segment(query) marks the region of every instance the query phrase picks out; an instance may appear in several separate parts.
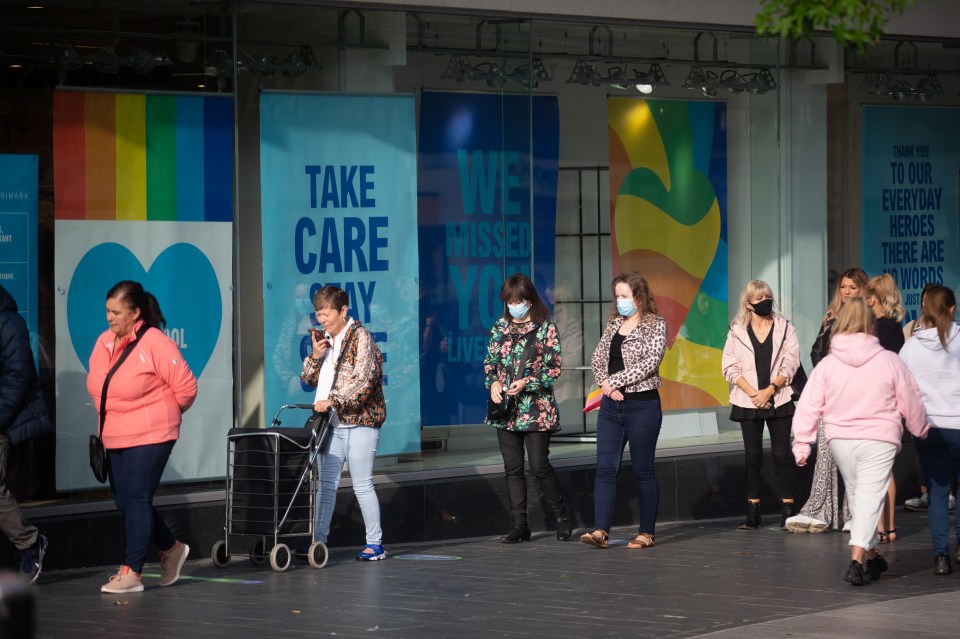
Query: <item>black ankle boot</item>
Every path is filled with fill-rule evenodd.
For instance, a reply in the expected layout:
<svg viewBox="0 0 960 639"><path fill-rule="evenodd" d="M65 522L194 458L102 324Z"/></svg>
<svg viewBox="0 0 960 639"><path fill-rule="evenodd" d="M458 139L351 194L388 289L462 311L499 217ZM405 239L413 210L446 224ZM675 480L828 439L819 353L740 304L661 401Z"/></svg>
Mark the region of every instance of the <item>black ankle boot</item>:
<svg viewBox="0 0 960 639"><path fill-rule="evenodd" d="M794 507L794 502L787 502L782 502L783 508L782 517L780 527L782 530L786 530L786 520L790 517L794 516L795 513L793 509Z"/></svg>
<svg viewBox="0 0 960 639"><path fill-rule="evenodd" d="M745 522L738 527L739 530L754 530L760 527L761 523L760 508L760 503L747 501L747 513Z"/></svg>
<svg viewBox="0 0 960 639"><path fill-rule="evenodd" d="M566 541L571 537L573 528L572 527L572 520L568 515L563 517L558 518L556 522L556 532L558 541Z"/></svg>
<svg viewBox="0 0 960 639"><path fill-rule="evenodd" d="M525 523L516 523L506 535L500 537L500 543L517 543L523 541L529 541L531 537L531 532L529 526Z"/></svg>

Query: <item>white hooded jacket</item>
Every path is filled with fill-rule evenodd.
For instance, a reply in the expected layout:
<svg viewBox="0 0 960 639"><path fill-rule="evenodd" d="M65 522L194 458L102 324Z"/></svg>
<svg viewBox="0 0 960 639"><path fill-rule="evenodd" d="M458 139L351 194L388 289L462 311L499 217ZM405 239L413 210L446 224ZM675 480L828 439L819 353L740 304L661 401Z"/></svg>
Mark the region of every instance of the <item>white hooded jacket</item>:
<svg viewBox="0 0 960 639"><path fill-rule="evenodd" d="M940 342L936 328L929 328L918 331L913 337L907 340L899 355L916 378L926 410L929 422L932 427L952 429L960 429L960 327L954 322L948 330L946 337L946 350Z"/></svg>

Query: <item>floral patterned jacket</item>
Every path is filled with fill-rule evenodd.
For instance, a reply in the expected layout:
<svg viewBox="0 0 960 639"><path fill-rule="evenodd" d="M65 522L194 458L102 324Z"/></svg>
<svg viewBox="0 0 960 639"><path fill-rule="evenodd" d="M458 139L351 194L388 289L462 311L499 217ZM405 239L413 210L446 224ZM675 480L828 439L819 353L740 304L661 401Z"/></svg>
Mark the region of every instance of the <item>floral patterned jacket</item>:
<svg viewBox="0 0 960 639"><path fill-rule="evenodd" d="M656 389L663 385L658 371L665 352L667 338L667 325L664 317L651 315L644 319L625 337L622 348L625 369L613 375L608 375L608 370L611 342L614 335L619 329L625 318L618 315L609 321L593 354L591 363L597 386L608 380L611 386L624 392L639 392Z"/></svg>
<svg viewBox="0 0 960 639"><path fill-rule="evenodd" d="M348 424L378 428L385 422L386 409L382 386L383 373L382 368L383 358L370 333L355 320L347 329L336 364L337 370L329 398L341 421ZM306 384L315 387L318 382L319 373L323 360L308 355L304 360L301 377ZM332 352L328 348L327 355Z"/></svg>
<svg viewBox="0 0 960 639"><path fill-rule="evenodd" d="M488 352L484 362L485 386L488 390L497 379L506 387L514 380L514 371L524 351L527 337L531 340L527 362L524 369L520 374L527 383L523 391L515 397L517 409L507 422L492 424L498 428L510 431L560 431L558 409L553 391L553 385L561 372L562 356L558 329L550 319L538 325L532 322L521 323L509 321L501 317L493 326L488 345Z"/></svg>

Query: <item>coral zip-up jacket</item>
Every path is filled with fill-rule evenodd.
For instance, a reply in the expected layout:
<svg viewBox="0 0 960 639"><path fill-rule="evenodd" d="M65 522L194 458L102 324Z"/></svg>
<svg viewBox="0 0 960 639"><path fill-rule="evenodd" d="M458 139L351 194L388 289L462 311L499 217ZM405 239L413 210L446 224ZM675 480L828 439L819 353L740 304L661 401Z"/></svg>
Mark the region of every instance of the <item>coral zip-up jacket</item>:
<svg viewBox="0 0 960 639"><path fill-rule="evenodd" d="M106 414L102 439L107 449L117 449L164 442L178 439L182 415L194 402L197 392L197 382L176 344L157 328L151 328L145 332L128 357L111 378L107 393ZM110 330L105 331L97 340L90 358L87 389L99 414L103 384L109 371L143 323L139 322L114 349L115 334Z"/></svg>

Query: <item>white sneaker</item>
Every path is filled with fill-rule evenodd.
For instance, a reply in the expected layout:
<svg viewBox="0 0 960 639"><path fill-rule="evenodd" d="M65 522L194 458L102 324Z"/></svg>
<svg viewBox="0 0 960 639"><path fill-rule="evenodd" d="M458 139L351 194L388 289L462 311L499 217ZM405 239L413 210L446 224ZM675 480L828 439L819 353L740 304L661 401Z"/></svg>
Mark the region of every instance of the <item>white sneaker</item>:
<svg viewBox="0 0 960 639"><path fill-rule="evenodd" d="M917 497L909 499L904 502L904 509L915 512L920 511L925 511L928 507L928 493L921 493L921 495Z"/></svg>
<svg viewBox="0 0 960 639"><path fill-rule="evenodd" d="M844 524L842 528L842 532L847 533L851 532L851 521L847 520Z"/></svg>
<svg viewBox="0 0 960 639"><path fill-rule="evenodd" d="M784 528L791 533L807 533L813 520L809 517L799 514L787 518L785 521Z"/></svg>
<svg viewBox="0 0 960 639"><path fill-rule="evenodd" d="M828 528L828 523L815 518L811 518L811 522L809 528L809 533L821 533L825 532Z"/></svg>

